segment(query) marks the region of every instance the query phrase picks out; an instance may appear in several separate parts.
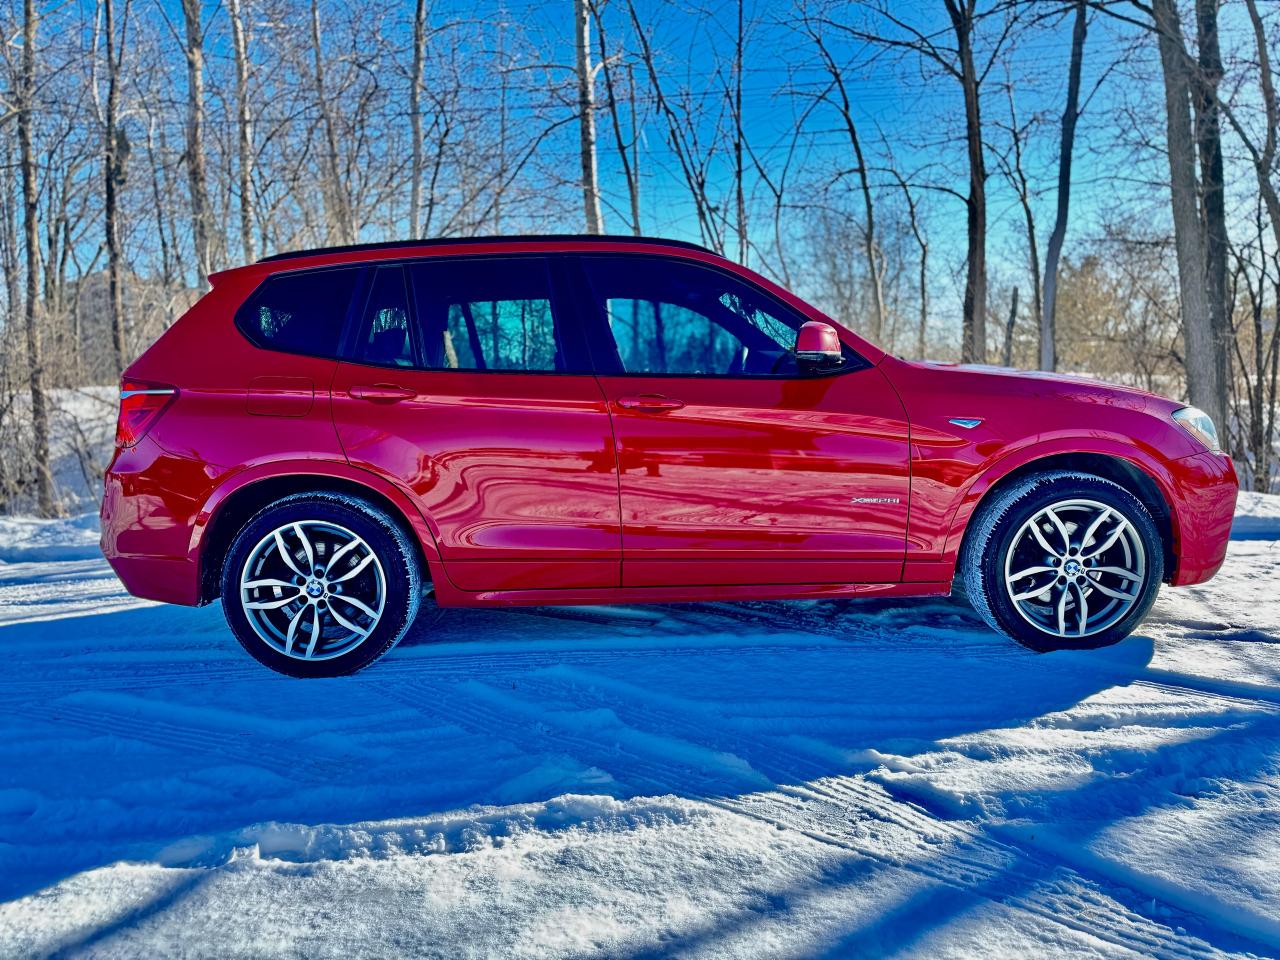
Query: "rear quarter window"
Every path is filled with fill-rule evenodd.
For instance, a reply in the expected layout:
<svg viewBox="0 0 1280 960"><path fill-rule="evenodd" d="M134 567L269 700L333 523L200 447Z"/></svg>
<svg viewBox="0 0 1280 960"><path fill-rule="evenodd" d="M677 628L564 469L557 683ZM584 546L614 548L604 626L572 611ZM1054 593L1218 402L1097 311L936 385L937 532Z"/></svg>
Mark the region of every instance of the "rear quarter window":
<svg viewBox="0 0 1280 960"><path fill-rule="evenodd" d="M259 286L237 312L236 323L242 333L258 346L291 353L336 358L341 333L360 274L360 268L333 269L280 274L270 277Z"/></svg>

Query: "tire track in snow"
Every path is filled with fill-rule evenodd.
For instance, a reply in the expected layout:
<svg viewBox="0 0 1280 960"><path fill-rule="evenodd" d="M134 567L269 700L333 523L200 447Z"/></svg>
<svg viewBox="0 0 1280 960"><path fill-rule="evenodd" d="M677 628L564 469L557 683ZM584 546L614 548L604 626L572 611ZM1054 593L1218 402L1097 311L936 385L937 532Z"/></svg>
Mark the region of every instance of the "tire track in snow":
<svg viewBox="0 0 1280 960"><path fill-rule="evenodd" d="M787 829L865 857L926 876L948 890L991 901L1143 955L1176 958L1214 958L1228 955L1204 940L1179 932L1124 905L1102 884L1075 869L1047 861L1023 849L962 830L961 835L933 841L931 857L927 840L919 847L926 855L918 860L904 860L899 855L868 850L868 840L846 805L822 796L827 790L810 786L803 791L814 795L799 803L785 800L790 791L712 802L717 806ZM924 918L932 912L927 902L914 911ZM886 791L884 799L894 806L903 803ZM830 803L831 810L816 808L815 803ZM1236 931L1228 931L1232 939L1240 938Z"/></svg>
<svg viewBox="0 0 1280 960"><path fill-rule="evenodd" d="M853 807L925 837L941 838L989 856L1000 849L1039 865L1044 872L1051 869L1044 856L1055 853L1027 840L1022 834L1003 830L992 824L974 825L955 811L935 812L929 803L891 783L871 782L856 776L814 776L815 761L800 755L774 737L735 731L727 735L710 722L709 712L699 703L645 690L628 683L570 668L560 668L552 675L524 678L522 688L550 698L585 698L594 705L608 707L625 720L657 723L664 730L722 749L732 749L760 769L790 770L797 783L779 786L780 792L832 802L846 809ZM1235 936L1267 942L1267 928L1243 912L1228 920L1206 918L1173 891L1135 884L1133 874L1120 875L1093 861L1058 857L1071 863L1074 873L1098 887L1142 888L1152 899L1176 905L1177 910L1190 912L1209 927L1218 927ZM982 861L957 856L955 860L980 873L984 869ZM1146 779L1159 780L1165 773L1155 768ZM733 718L713 717L719 724L734 723ZM661 709L651 705L655 700L665 704ZM732 808L733 800L718 805Z"/></svg>
<svg viewBox="0 0 1280 960"><path fill-rule="evenodd" d="M627 740L628 751L566 728L589 726L585 719L603 712L598 709L576 711L582 722L568 720L573 710L546 710L522 697L474 681L446 691L389 691L390 696L439 720L455 723L477 734L501 737L526 752L562 753L606 771L621 764L639 774L614 779L662 793L678 793L777 829L792 829L811 839L881 865L915 872L955 893L987 899L1135 952L1177 958L1207 958L1225 955L1204 941L1178 933L1117 902L1098 882L1020 847L984 836L977 825L938 818L880 784L873 785L848 778L830 778L771 791L741 794L724 770L752 769L744 758L736 769L728 758L718 775L672 761L664 746L676 752L700 745L664 736L645 741ZM1009 885L1040 892L1053 874L1065 870L1071 872L1071 888L1057 897L1085 897L1087 912L1006 892ZM876 836L897 828L891 843Z"/></svg>
<svg viewBox="0 0 1280 960"><path fill-rule="evenodd" d="M207 718L200 724L181 721L182 708L161 704L156 706L169 707L174 717L166 718L153 711L141 714L99 705L83 704L64 699L48 704L25 706L16 712L36 725L71 725L96 736L113 737L136 741L184 754L192 753L266 769L279 776L324 784L348 769L351 764L345 753L332 753L328 756L316 756L317 744L307 742L300 750L289 749L289 740L272 737L268 732L270 721L262 719L261 730L234 730L219 726Z"/></svg>
<svg viewBox="0 0 1280 960"><path fill-rule="evenodd" d="M436 722L451 723L479 735L504 739L518 749L567 755L580 762L603 770L620 783L658 794L720 792L760 787L769 780L739 759L689 744L687 764L672 763L668 756L671 748L679 749L680 743L616 723L608 729L621 738L608 745L597 736L576 731L599 728L611 718L603 710L549 711L476 680L445 690L418 690L406 688L386 692L391 699L413 707ZM645 748L644 739L661 740L666 749L657 744Z"/></svg>

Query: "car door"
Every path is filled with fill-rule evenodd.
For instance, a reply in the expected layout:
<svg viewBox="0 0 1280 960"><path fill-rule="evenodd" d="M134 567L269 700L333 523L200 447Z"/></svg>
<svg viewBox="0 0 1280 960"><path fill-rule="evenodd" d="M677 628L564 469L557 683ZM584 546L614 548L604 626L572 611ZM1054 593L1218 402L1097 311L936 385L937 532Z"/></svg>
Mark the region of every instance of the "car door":
<svg viewBox="0 0 1280 960"><path fill-rule="evenodd" d="M902 403L883 375L849 348L837 371L813 376L801 369L792 351L798 326L809 319L747 280L721 269L683 259L620 254L582 256L579 260L600 382L609 405L617 447L621 507L624 586L799 583L894 582L902 577L909 493L909 433Z"/></svg>
<svg viewBox="0 0 1280 960"><path fill-rule="evenodd" d="M462 590L616 587L620 580L620 533L615 454L609 414L599 383L591 374L582 331L556 301L548 259L537 255L497 258L436 258L371 268L366 305L351 329L332 386L334 418L343 447L351 463L393 476L416 495L434 529L448 577Z"/></svg>

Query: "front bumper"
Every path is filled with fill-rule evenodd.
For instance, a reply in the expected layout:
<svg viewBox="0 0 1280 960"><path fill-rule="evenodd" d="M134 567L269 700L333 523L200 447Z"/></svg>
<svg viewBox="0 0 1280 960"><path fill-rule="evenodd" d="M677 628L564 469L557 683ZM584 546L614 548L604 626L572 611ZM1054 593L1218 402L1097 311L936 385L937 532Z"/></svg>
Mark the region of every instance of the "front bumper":
<svg viewBox="0 0 1280 960"><path fill-rule="evenodd" d="M1230 456L1208 452L1173 461L1171 474L1175 487L1173 501L1176 567L1169 582L1176 587L1206 582L1216 574L1225 559L1238 491L1238 481Z"/></svg>

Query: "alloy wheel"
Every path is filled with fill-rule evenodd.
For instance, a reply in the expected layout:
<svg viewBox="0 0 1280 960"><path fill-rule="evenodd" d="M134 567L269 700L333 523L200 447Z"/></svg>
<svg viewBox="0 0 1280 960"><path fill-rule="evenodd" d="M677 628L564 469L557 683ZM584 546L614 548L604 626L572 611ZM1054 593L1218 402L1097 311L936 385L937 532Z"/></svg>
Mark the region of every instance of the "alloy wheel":
<svg viewBox="0 0 1280 960"><path fill-rule="evenodd" d="M1086 637L1105 631L1120 621L1140 599L1147 576L1147 560L1139 530L1115 507L1095 500L1078 498L1059 501L1039 509L1018 528L1005 554L1004 577L1006 591L1019 616L1038 630L1055 637Z"/></svg>
<svg viewBox="0 0 1280 960"><path fill-rule="evenodd" d="M303 520L279 526L261 539L250 552L241 572L239 591L241 607L254 633L274 650L293 659L315 661L337 658L355 649L369 637L382 618L387 593L385 572L375 552L363 539L347 528L329 521Z"/></svg>

